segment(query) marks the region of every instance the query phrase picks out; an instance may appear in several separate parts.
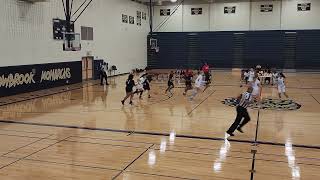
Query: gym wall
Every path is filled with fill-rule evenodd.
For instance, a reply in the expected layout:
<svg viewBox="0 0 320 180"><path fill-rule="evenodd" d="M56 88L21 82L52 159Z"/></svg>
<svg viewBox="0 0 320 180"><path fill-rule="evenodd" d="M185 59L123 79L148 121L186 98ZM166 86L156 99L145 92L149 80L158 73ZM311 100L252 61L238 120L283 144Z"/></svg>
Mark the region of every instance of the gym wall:
<svg viewBox="0 0 320 180"><path fill-rule="evenodd" d="M196 4L195 1L185 0L184 2L168 20L163 26L156 27L163 22L163 21L167 16L160 16L160 9L171 9L172 13L177 5L163 6L155 6L154 11L154 26L155 32L169 32L212 31L238 31L261 30L293 30L316 29L320 29L320 22L318 18L320 17L320 0L275 0L271 1L251 0L216 0L209 4ZM297 3L307 3L311 2L311 11L297 11ZM260 5L273 4L273 12L260 12ZM236 12L233 14L224 14L224 7L229 7L232 6L236 6ZM191 8L202 8L202 15L191 15Z"/></svg>
<svg viewBox="0 0 320 180"><path fill-rule="evenodd" d="M154 33L152 38L157 38L160 51L156 52L148 47L148 67L155 69L159 68L163 69L182 68L199 68L204 62L208 62L212 66L216 68L251 68L258 64L275 68L284 69L309 69L320 70L320 30L302 30L296 31L270 30L268 31L231 31L197 32L166 32Z"/></svg>
<svg viewBox="0 0 320 180"><path fill-rule="evenodd" d="M148 66L151 68L183 68L187 67L198 68L202 63L207 62L217 68L249 68L258 63L262 65L267 65L272 67L288 69L320 69L320 51L318 50L320 46L320 1L316 0L276 0L272 1L246 0L216 0L209 4L200 4L195 1L190 0L186 0L179 6L156 6L154 12L155 30L152 38L157 38L160 51L157 53L149 47L148 54ZM179 7L176 11L163 25L157 26L169 16L160 16L160 9L165 9L170 8L172 13L175 7ZM297 3L311 3L311 11L297 11ZM266 4L273 4L273 12L260 12L260 6ZM236 10L234 14L224 14L224 7L231 7L236 6ZM191 8L202 8L202 15L191 15Z"/></svg>
<svg viewBox="0 0 320 180"><path fill-rule="evenodd" d="M58 0L49 0L45 2L31 4L14 0L0 0L0 37L1 41L0 46L0 67L50 63L74 61L80 61L82 56L86 56L88 51L92 52L91 54L99 59L104 59L108 61L110 65L116 65L118 69L118 73L125 73L136 67L143 68L147 62L147 44L146 40L149 29L148 20L142 20L142 26L137 26L136 21L137 11L148 12L147 6L128 0L94 0L88 8L78 20L75 25L75 31L80 33L81 29L80 26L86 26L93 27L94 31L94 41L81 41L82 45L82 50L77 52L67 52L62 50L62 41L53 40L52 19L57 18L65 19L63 9L62 2ZM122 14L129 15L135 17L135 24L122 23ZM84 1L74 1L73 12Z"/></svg>

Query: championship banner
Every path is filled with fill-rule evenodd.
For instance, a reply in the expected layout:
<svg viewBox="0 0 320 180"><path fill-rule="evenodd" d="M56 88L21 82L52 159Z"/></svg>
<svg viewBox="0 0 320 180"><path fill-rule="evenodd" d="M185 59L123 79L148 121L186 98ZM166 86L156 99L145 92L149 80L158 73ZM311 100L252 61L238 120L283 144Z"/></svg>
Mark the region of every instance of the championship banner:
<svg viewBox="0 0 320 180"><path fill-rule="evenodd" d="M133 16L129 16L129 24L134 24L134 17Z"/></svg>
<svg viewBox="0 0 320 180"><path fill-rule="evenodd" d="M142 13L139 11L137 11L137 25L140 26L141 26L141 21Z"/></svg>
<svg viewBox="0 0 320 180"><path fill-rule="evenodd" d="M273 5L271 4L264 4L266 5L261 5L260 8L260 12L272 12L273 10Z"/></svg>
<svg viewBox="0 0 320 180"><path fill-rule="evenodd" d="M300 3L298 4L297 5L297 10L300 11L310 11L311 9L311 3Z"/></svg>
<svg viewBox="0 0 320 180"><path fill-rule="evenodd" d="M224 7L224 14L235 14L236 10L236 6L227 6L229 7Z"/></svg>
<svg viewBox="0 0 320 180"><path fill-rule="evenodd" d="M124 23L128 23L128 15L126 15L122 14L122 22Z"/></svg>
<svg viewBox="0 0 320 180"><path fill-rule="evenodd" d="M145 20L146 20L146 13L144 12L142 12L142 19Z"/></svg>
<svg viewBox="0 0 320 180"><path fill-rule="evenodd" d="M0 67L0 97L12 95L50 88L71 84L82 82L82 66L81 61L75 61L71 62L42 64L18 66Z"/></svg>
<svg viewBox="0 0 320 180"><path fill-rule="evenodd" d="M191 8L191 15L201 15L202 13L202 8Z"/></svg>

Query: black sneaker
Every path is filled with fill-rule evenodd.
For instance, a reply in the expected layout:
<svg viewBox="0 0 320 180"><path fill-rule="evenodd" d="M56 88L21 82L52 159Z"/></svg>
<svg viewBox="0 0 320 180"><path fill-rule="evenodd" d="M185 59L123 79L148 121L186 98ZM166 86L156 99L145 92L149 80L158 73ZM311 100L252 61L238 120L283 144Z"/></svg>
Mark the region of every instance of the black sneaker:
<svg viewBox="0 0 320 180"><path fill-rule="evenodd" d="M237 128L238 131L242 133L244 133L242 129L241 128Z"/></svg>
<svg viewBox="0 0 320 180"><path fill-rule="evenodd" d="M150 94L148 97L149 98L151 98Z"/></svg>
<svg viewBox="0 0 320 180"><path fill-rule="evenodd" d="M128 103L131 105L133 105L133 102L131 101Z"/></svg>
<svg viewBox="0 0 320 180"><path fill-rule="evenodd" d="M124 105L124 100L121 101L122 105Z"/></svg>

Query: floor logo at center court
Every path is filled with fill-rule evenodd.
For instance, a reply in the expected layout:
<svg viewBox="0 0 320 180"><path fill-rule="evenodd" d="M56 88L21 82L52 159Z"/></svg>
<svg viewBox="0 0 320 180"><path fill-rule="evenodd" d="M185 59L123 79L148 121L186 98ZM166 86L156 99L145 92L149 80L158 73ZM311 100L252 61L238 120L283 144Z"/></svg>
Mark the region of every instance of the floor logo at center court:
<svg viewBox="0 0 320 180"><path fill-rule="evenodd" d="M301 105L297 103L292 100L285 100L268 98L264 98L261 102L260 104L256 103L251 104L249 107L253 109L260 109L277 110L295 110L300 109ZM223 104L234 107L238 104L238 100L235 98L226 98L225 100L221 101Z"/></svg>

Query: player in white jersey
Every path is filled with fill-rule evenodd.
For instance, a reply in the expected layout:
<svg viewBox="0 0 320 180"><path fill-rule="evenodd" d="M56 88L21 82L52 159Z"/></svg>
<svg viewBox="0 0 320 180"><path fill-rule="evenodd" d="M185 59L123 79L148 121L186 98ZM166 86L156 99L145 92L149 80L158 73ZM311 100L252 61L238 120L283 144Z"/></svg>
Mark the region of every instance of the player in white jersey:
<svg viewBox="0 0 320 180"><path fill-rule="evenodd" d="M140 92L139 98L142 99L142 94L144 90L143 86L143 82L145 81L144 77L140 77L137 81L137 83L135 87L135 91L134 94L139 94Z"/></svg>
<svg viewBox="0 0 320 180"><path fill-rule="evenodd" d="M255 76L255 73L253 68L251 68L248 74L248 81L249 83L252 82Z"/></svg>
<svg viewBox="0 0 320 180"><path fill-rule="evenodd" d="M203 87L205 87L206 84L204 73L205 72L201 71L197 78L196 78L194 86L193 92L189 99L192 100L193 100L193 99Z"/></svg>
<svg viewBox="0 0 320 180"><path fill-rule="evenodd" d="M243 133L242 128L242 127L250 121L250 117L247 111L247 107L251 104L253 100L252 95L253 88L252 87L248 87L247 91L240 95L237 99L239 100L239 104L237 106L236 111L237 109L237 114L236 118L234 122L227 131L226 133L230 136L234 136L233 132L237 129L239 132Z"/></svg>
<svg viewBox="0 0 320 180"><path fill-rule="evenodd" d="M287 98L288 98L288 94L287 96L286 92L285 77L283 73L280 73L278 78L277 81L278 94L280 99L281 99L281 94L283 93L286 97Z"/></svg>
<svg viewBox="0 0 320 180"><path fill-rule="evenodd" d="M252 83L251 81L251 86L253 90L252 93L253 98L257 100L258 100L261 94L262 87L261 84L260 80L258 79L258 75L254 75L256 76L254 77Z"/></svg>
<svg viewBox="0 0 320 180"><path fill-rule="evenodd" d="M100 84L103 85L103 79L105 79L106 83L106 85L110 85L108 83L107 75L108 67L108 63L104 62L101 64L100 70L99 74L100 72Z"/></svg>

